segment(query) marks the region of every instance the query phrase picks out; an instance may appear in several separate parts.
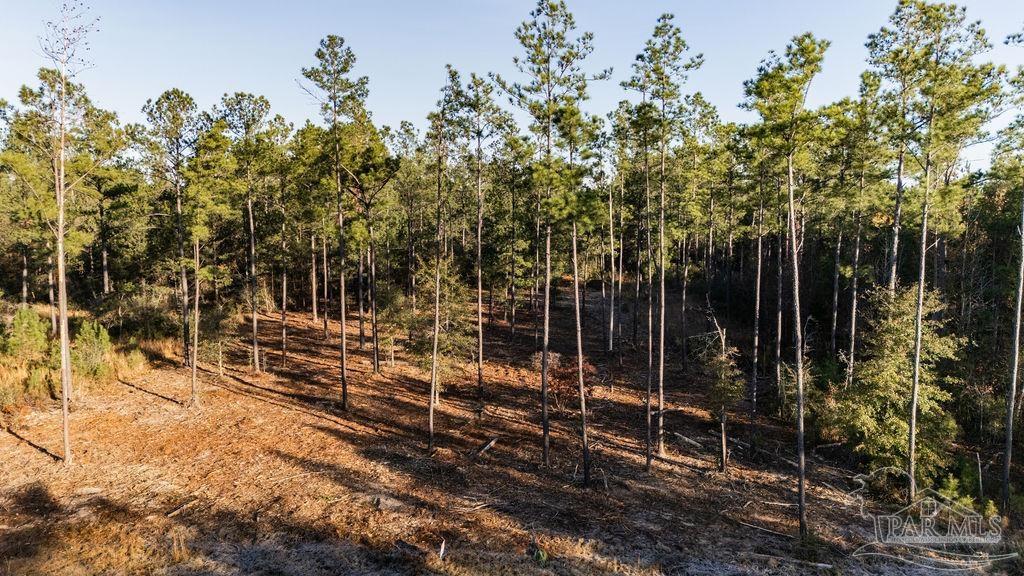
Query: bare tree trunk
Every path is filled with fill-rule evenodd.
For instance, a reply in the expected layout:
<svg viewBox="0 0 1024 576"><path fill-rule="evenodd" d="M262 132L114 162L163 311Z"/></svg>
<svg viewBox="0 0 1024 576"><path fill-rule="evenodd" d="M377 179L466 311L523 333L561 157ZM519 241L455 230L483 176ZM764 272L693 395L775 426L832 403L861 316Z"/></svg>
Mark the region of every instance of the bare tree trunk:
<svg viewBox="0 0 1024 576"><path fill-rule="evenodd" d="M323 336L326 341L329 336L329 323L328 325L330 307L329 302L329 280L328 257L328 240L326 233L322 238L322 272L323 284L322 288L323 294L322 320Z"/></svg>
<svg viewBox="0 0 1024 576"><path fill-rule="evenodd" d="M47 276L48 282L48 293L51 329L51 335L58 336L58 330L57 309L55 297L54 274L54 260L50 242L47 240L47 250L48 254L47 258L48 270Z"/></svg>
<svg viewBox="0 0 1024 576"><path fill-rule="evenodd" d="M577 249L577 225L574 219L572 227L572 250L575 326L575 331L577 354L577 379L580 409L583 468L583 487L589 486L591 462L588 438L586 410L586 393L583 375L583 368L584 362L582 340L581 311L579 292L580 288Z"/></svg>
<svg viewBox="0 0 1024 576"><path fill-rule="evenodd" d="M889 264L886 278L888 291L892 294L894 293L897 281L898 252L901 227L902 206L904 187L903 178L905 158L906 151L905 146L901 146L898 156L896 194L893 217L891 248L889 256Z"/></svg>
<svg viewBox="0 0 1024 576"><path fill-rule="evenodd" d="M200 288L200 250L198 236L193 241L194 285L193 312L192 348L191 363L191 392L190 407L197 408L200 406L200 397L197 374L198 367L199 345L199 330L200 308L199 304Z"/></svg>
<svg viewBox="0 0 1024 576"><path fill-rule="evenodd" d="M757 413L758 387L758 365L760 330L761 293L762 279L762 266L763 256L762 252L763 236L763 221L764 215L763 200L761 200L758 207L757 218L758 222L756 244L755 290L754 295L754 315L752 331L752 348L751 352L752 366L750 382L751 406L751 422Z"/></svg>
<svg viewBox="0 0 1024 576"><path fill-rule="evenodd" d="M256 374L261 372L258 337L257 300L257 291L255 235L255 230L252 195L249 190L246 200L249 238L249 279L251 306L252 358Z"/></svg>
<svg viewBox="0 0 1024 576"><path fill-rule="evenodd" d="M622 301L622 291L624 279L624 254L625 250L624 245L624 237L623 212L620 208L619 213L619 240L618 244L619 248L618 261L618 278L616 291L619 297L620 306ZM616 336L618 343L618 358L621 360L622 337L623 323L620 313L616 329Z"/></svg>
<svg viewBox="0 0 1024 576"><path fill-rule="evenodd" d="M784 239L788 244L789 238L789 233L788 229L789 219L787 215L787 228L784 233L781 229L777 235L776 248L776 310L774 358L775 382L779 398L779 414L782 415L787 400L784 383L782 377L782 362L781 358L783 319L783 287L784 276L783 265ZM781 214L776 218L781 221Z"/></svg>
<svg viewBox="0 0 1024 576"><path fill-rule="evenodd" d="M713 194L714 186L709 187L709 194L708 221L707 219L708 227L707 244L705 258L705 292L709 293L714 273L714 217L715 199Z"/></svg>
<svg viewBox="0 0 1024 576"><path fill-rule="evenodd" d="M658 246L659 301L658 306L659 311L658 330L658 407L657 430L657 452L659 456L665 456L664 437L664 421L665 403L664 384L665 362L665 300L666 294L665 283L665 215L666 175L666 146L667 138L663 130L661 141L660 166L659 199ZM662 101L662 116L665 117L665 105Z"/></svg>
<svg viewBox="0 0 1024 576"><path fill-rule="evenodd" d="M190 366L190 353L191 339L189 333L189 296L186 264L185 263L184 240L181 184L176 181L174 185L175 197L176 236L178 256L178 264L180 284L179 288L181 321L182 325L183 362L185 366Z"/></svg>
<svg viewBox="0 0 1024 576"><path fill-rule="evenodd" d="M660 428L656 430L652 412L652 399L654 371L654 276L655 261L651 230L651 211L650 175L648 155L644 153L644 176L645 180L643 217L645 233L646 261L645 261L647 308L646 338L647 354L646 388L647 460L647 469L650 470L650 464ZM645 137L645 151L646 149L646 135Z"/></svg>
<svg viewBox="0 0 1024 576"><path fill-rule="evenodd" d="M614 350L615 318L615 291L616 269L615 257L616 253L614 230L613 201L613 187L609 185L608 194L608 231L610 271L610 285L608 311L609 309L608 324L607 353L611 354Z"/></svg>
<svg viewBox="0 0 1024 576"><path fill-rule="evenodd" d="M62 69L58 159L55 165L55 191L57 208L56 239L58 324L61 361L61 389L63 460L66 467L73 463L73 458L70 440L69 404L73 389L72 380L66 276L65 243L66 228L65 217L65 107L66 97L64 77Z"/></svg>
<svg viewBox="0 0 1024 576"><path fill-rule="evenodd" d="M368 256L369 276L370 316L371 329L372 359L372 364L374 373L380 373L380 355L379 338L377 318L376 260L375 237L375 230L371 218L372 214L368 206L367 213L369 240L369 252Z"/></svg>
<svg viewBox="0 0 1024 576"><path fill-rule="evenodd" d="M336 172L337 184L337 219L339 234L339 322L340 342L339 346L340 364L340 378L342 389L341 409L346 411L348 407L347 356L347 334L346 330L347 322L346 302L345 263L346 254L345 249L344 213L342 201L343 197L340 172ZM325 312L325 324L326 322L326 310Z"/></svg>
<svg viewBox="0 0 1024 576"><path fill-rule="evenodd" d="M1015 411L1015 403L1019 369L1022 302L1024 298L1024 197L1022 197L1021 223L1018 230L1021 238L1021 253L1018 271L1018 278L1015 311L1011 377L1007 391L1007 410L1005 422L1005 441L1002 484L1001 491L1001 507L1004 516L1009 517L1010 513L1009 501L1010 497L1010 479L1012 463L1013 445L1013 434Z"/></svg>
<svg viewBox="0 0 1024 576"><path fill-rule="evenodd" d="M359 253L357 277L358 324L359 334L358 346L360 351L364 349L365 343L364 308L364 253L361 249Z"/></svg>
<svg viewBox="0 0 1024 576"><path fill-rule="evenodd" d="M512 241L509 246L511 254L509 261L509 277L510 287L509 291L510 301L510 339L514 340L516 328L517 288L517 274L515 264L515 247L517 244L517 227L515 224L517 216L517 196L515 186L512 186L510 190L511 210L510 216L513 224L511 228L512 232Z"/></svg>
<svg viewBox="0 0 1024 576"><path fill-rule="evenodd" d="M316 235L311 233L310 240L311 267L310 280L312 312L312 320L315 324L319 321L318 306L318 294L316 262L317 258L316 245Z"/></svg>
<svg viewBox="0 0 1024 576"><path fill-rule="evenodd" d="M634 290L632 321L633 335L633 346L636 347L639 343L639 324L640 302L640 286L643 275L642 271L641 242L640 230L638 225L637 231L636 244L636 268Z"/></svg>
<svg viewBox="0 0 1024 576"><path fill-rule="evenodd" d="M800 532L801 538L806 538L808 531L806 513L806 470L804 440L804 385L803 362L803 341L800 302L799 264L794 195L794 181L793 158L792 152L787 158L788 181L787 181L792 289L794 328L794 349L797 395L797 446L798 468L798 501Z"/></svg>
<svg viewBox="0 0 1024 576"><path fill-rule="evenodd" d="M442 186L443 172L441 155L439 150L438 157L437 175L436 238L434 276L434 313L432 338L431 376L429 393L428 420L428 452L432 452L434 447L434 414L438 388L438 356L440 327L441 279L441 266L443 238L442 233Z"/></svg>
<svg viewBox="0 0 1024 576"><path fill-rule="evenodd" d="M482 183L482 144L478 132L477 144L476 197L477 202L476 225L476 258L477 318L477 381L478 395L482 398L484 391L483 363L484 359L484 332L482 310L482 237L484 202L484 193Z"/></svg>
<svg viewBox="0 0 1024 576"><path fill-rule="evenodd" d="M288 288L288 280L287 265L283 265L281 275L281 308L280 313L281 335L281 368L287 368L287 345L288 341L287 324ZM282 255L286 254L287 248L284 226L282 224Z"/></svg>
<svg viewBox="0 0 1024 576"><path fill-rule="evenodd" d="M908 465L909 487L908 499L911 503L916 497L916 447L917 409L919 394L922 339L923 329L922 318L926 270L928 223L931 181L932 176L931 155L930 150L925 159L925 184L924 197L922 205L922 223L919 262L919 274L916 301L915 324L915 336L912 383L909 420L908 445ZM929 122L929 135L931 132L931 122Z"/></svg>
<svg viewBox="0 0 1024 576"><path fill-rule="evenodd" d="M857 224L857 228L854 245L852 268L851 303L849 334L849 349L846 376L846 380L847 386L851 384L854 376L856 343L856 327L858 300L858 291L861 232L862 222L859 212L855 217Z"/></svg>
<svg viewBox="0 0 1024 576"><path fill-rule="evenodd" d="M545 263L543 295L543 328L542 347L541 380L542 426L542 460L544 466L548 466L550 462L549 454L550 446L550 430L548 410L549 373L549 344L550 324L551 252L551 226L548 222L545 227L545 247L544 251Z"/></svg>
<svg viewBox="0 0 1024 576"><path fill-rule="evenodd" d="M688 243L688 233L684 231L683 236L681 257L683 269L682 276L680 336L681 344L681 361L684 371L688 365L688 347L687 316L687 305L688 301L687 296L690 261Z"/></svg>
<svg viewBox="0 0 1024 576"><path fill-rule="evenodd" d="M840 267L841 250L843 234L840 229L834 249L834 263L833 276L832 299L831 321L830 344L830 353L834 356L837 350L836 343L839 293Z"/></svg>

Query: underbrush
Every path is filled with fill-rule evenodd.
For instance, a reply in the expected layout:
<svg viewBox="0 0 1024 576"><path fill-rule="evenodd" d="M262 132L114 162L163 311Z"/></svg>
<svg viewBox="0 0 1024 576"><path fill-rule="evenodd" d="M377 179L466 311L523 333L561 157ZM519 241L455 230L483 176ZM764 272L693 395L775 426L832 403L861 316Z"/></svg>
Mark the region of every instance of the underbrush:
<svg viewBox="0 0 1024 576"><path fill-rule="evenodd" d="M35 308L25 307L4 315L10 319L0 323L0 416L0 423L5 425L18 407L43 405L60 397L60 349L58 340L50 334L49 322ZM146 349L161 349L160 341L148 341L141 343L133 339L123 342L114 342L105 326L96 320L72 318L71 332L72 336L71 355L73 397L80 398L106 384L136 375L148 367Z"/></svg>

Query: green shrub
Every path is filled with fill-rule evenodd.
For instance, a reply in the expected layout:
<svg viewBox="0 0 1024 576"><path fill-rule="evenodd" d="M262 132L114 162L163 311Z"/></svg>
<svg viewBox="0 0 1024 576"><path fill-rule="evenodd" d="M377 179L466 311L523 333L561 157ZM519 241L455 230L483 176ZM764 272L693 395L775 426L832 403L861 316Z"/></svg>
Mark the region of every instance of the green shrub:
<svg viewBox="0 0 1024 576"><path fill-rule="evenodd" d="M862 360L858 365L853 382L838 391L828 419L854 451L867 459L871 469L886 467L904 467L908 458L909 400L911 396L915 334L916 288L910 287L891 294L883 288L867 293L864 337L860 352ZM942 320L944 305L935 292L926 292L923 302L922 346L919 379L916 448L918 486L932 486L951 462L950 447L959 430L956 422L946 408L952 397L948 391L959 384L946 367L958 359L962 340L949 332Z"/></svg>
<svg viewBox="0 0 1024 576"><path fill-rule="evenodd" d="M106 329L98 321L85 321L75 339L72 357L72 366L81 373L93 377L103 377L110 371L107 362L109 353L111 349L110 337Z"/></svg>
<svg viewBox="0 0 1024 576"><path fill-rule="evenodd" d="M5 354L16 360L29 362L43 358L47 352L48 346L47 325L32 308L19 308L15 314L6 338L3 343L3 350Z"/></svg>

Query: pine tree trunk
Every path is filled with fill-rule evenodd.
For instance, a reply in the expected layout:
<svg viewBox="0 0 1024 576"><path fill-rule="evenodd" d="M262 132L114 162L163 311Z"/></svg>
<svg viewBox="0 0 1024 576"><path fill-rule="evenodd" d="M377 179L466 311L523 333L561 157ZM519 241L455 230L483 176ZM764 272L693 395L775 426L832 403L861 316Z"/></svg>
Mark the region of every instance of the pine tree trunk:
<svg viewBox="0 0 1024 576"><path fill-rule="evenodd" d="M548 409L549 375L549 344L550 322L551 274L551 227L548 223L545 227L545 238L544 259L545 257L543 296L543 325L541 375L542 430L542 461L544 466L548 466L550 462L550 429Z"/></svg>
<svg viewBox="0 0 1024 576"><path fill-rule="evenodd" d="M193 316L191 367L191 392L190 407L197 408L200 406L200 394L198 384L197 372L198 368L199 332L200 308L199 304L200 288L200 250L198 238L194 238L193 247L194 281Z"/></svg>
<svg viewBox="0 0 1024 576"><path fill-rule="evenodd" d="M663 132L661 140L659 196L658 251L659 296L658 301L659 318L658 323L658 407L657 430L657 454L663 458L665 454L664 437L664 423L665 401L664 387L665 359L665 299L666 295L665 284L665 207L666 185L666 146L667 138ZM665 106L662 102L662 116L665 117Z"/></svg>
<svg viewBox="0 0 1024 576"><path fill-rule="evenodd" d="M57 336L58 332L57 307L55 297L54 274L54 262L53 253L50 249L52 245L47 240L47 250L48 254L47 258L48 270L47 276L48 284L48 294L50 318L51 330L51 336Z"/></svg>
<svg viewBox="0 0 1024 576"><path fill-rule="evenodd" d="M782 348L784 275L783 266L784 239L788 244L789 238L788 228L789 220L787 215L787 228L785 232L780 229L776 242L776 320L775 325L774 360L775 382L779 399L779 416L783 414L787 400L784 383L782 377L782 367L781 352ZM777 216L777 220L781 220L781 216Z"/></svg>
<svg viewBox="0 0 1024 576"><path fill-rule="evenodd" d="M337 184L337 220L339 235L339 323L340 341L339 345L340 367L340 381L342 389L341 410L348 410L347 354L347 333L346 329L347 323L346 298L345 265L345 247L344 212L342 201L343 196L340 172L336 172ZM326 309L324 314L326 326Z"/></svg>
<svg viewBox="0 0 1024 576"><path fill-rule="evenodd" d="M856 341L856 327L858 300L859 267L860 255L861 232L862 228L861 216L859 213L855 216L857 223L857 228L854 245L852 268L851 301L851 305L849 331L849 349L846 373L846 384L850 385L853 380L855 365Z"/></svg>
<svg viewBox="0 0 1024 576"><path fill-rule="evenodd" d="M619 213L619 240L618 244L619 248L618 261L618 278L616 291L618 295L618 300L621 304L623 298L622 293L624 278L624 254L625 250L624 245L624 237L623 212L620 208ZM622 334L623 326L622 316L620 308L619 321L616 327L616 337L618 345L618 357L621 363Z"/></svg>
<svg viewBox="0 0 1024 576"><path fill-rule="evenodd" d="M640 290L641 280L643 276L641 268L643 260L641 256L641 236L640 227L638 224L636 238L636 271L635 276L632 321L632 332L633 330L632 341L635 348L639 343L639 325L640 303Z"/></svg>
<svg viewBox="0 0 1024 576"><path fill-rule="evenodd" d="M509 281L510 311L511 315L510 320L510 340L514 340L516 329L517 287L517 277L515 255L515 248L517 244L517 227L515 223L517 220L517 197L515 185L510 188L510 194L511 208L510 217L513 223L511 228L512 234L512 240L509 246L510 251L509 266Z"/></svg>
<svg viewBox="0 0 1024 576"><path fill-rule="evenodd" d="M364 303L365 301L364 292L364 252L360 249L359 254L357 276L357 290L358 312L358 324L359 332L358 347L361 352L364 348L365 344Z"/></svg>
<svg viewBox="0 0 1024 576"><path fill-rule="evenodd" d="M840 268L841 249L843 236L842 230L840 229L834 249L834 259L832 297L830 342L830 352L834 358L837 349L836 344L839 292Z"/></svg>
<svg viewBox="0 0 1024 576"><path fill-rule="evenodd" d="M797 395L797 435L799 528L801 538L806 538L808 531L806 512L806 468L804 442L804 384L803 361L803 341L800 302L800 278L794 194L794 180L793 157L792 152L787 158L788 178L787 182L792 289L794 328L794 348Z"/></svg>
<svg viewBox="0 0 1024 576"><path fill-rule="evenodd" d="M434 414L438 391L438 361L439 339L441 316L440 312L441 296L441 263L443 246L442 225L442 197L443 167L441 153L439 148L438 154L437 175L436 218L436 237L434 275L434 312L432 335L431 375L429 392L428 413L428 453L434 450Z"/></svg>
<svg viewBox="0 0 1024 576"><path fill-rule="evenodd" d="M688 241L688 233L684 231L683 236L681 257L683 269L682 275L681 302L680 336L681 344L681 361L683 369L686 370L688 366L688 342L687 319L687 307L688 299L687 295L690 263Z"/></svg>
<svg viewBox="0 0 1024 576"><path fill-rule="evenodd" d="M1024 299L1024 196L1022 196L1021 222L1018 230L1021 240L1021 253L1018 271L1018 276L1014 322L1014 329L1011 376L1007 391L1007 409L1005 423L1005 441L1001 498L1001 507L1004 517L1010 517L1010 478L1012 465L1013 443L1013 436L1016 394L1019 371L1022 303Z"/></svg>
<svg viewBox="0 0 1024 576"><path fill-rule="evenodd" d="M647 465L649 470L650 464L660 428L656 430L652 410L653 405L654 351L654 270L656 266L651 230L651 212L650 173L647 156L645 153L644 162L644 174L645 180L644 203L645 254L645 266L647 306L646 310L647 320L646 324L647 332L646 336L647 354L646 388L647 422Z"/></svg>
<svg viewBox="0 0 1024 576"><path fill-rule="evenodd" d="M246 200L249 238L249 282L251 305L251 317L252 357L255 373L261 373L258 336L257 301L256 250L255 227L253 209L253 201L250 190Z"/></svg>
<svg viewBox="0 0 1024 576"><path fill-rule="evenodd" d="M70 439L69 401L73 392L72 381L66 272L65 241L66 232L65 213L65 110L66 97L64 78L62 69L62 82L61 86L58 159L55 163L55 192L57 208L56 239L57 295L59 340L61 363L61 397L62 419L63 464L67 467L73 464L73 458Z"/></svg>
<svg viewBox="0 0 1024 576"><path fill-rule="evenodd" d="M609 298L608 309L608 326L607 349L609 355L614 352L615 326L615 293L616 265L615 258L616 252L614 230L613 201L613 187L609 185L608 194L608 229L610 276Z"/></svg>
<svg viewBox="0 0 1024 576"><path fill-rule="evenodd" d="M380 356L379 337L377 317L376 257L375 238L375 228L371 219L372 214L368 208L367 213L369 240L369 252L368 256L369 276L370 320L371 325L372 363L374 373L380 373Z"/></svg>
<svg viewBox="0 0 1024 576"><path fill-rule="evenodd" d="M315 234L311 233L310 238L311 261L310 274L310 291L312 311L312 319L313 323L319 322L318 303L317 268L316 260L317 258L316 246L315 242L316 238Z"/></svg>
<svg viewBox="0 0 1024 576"><path fill-rule="evenodd" d="M287 368L288 335L287 328L288 288L288 280L287 265L282 266L281 281L281 308L280 313L281 335L281 369ZM282 226L282 254L286 254L287 248L284 233L284 226Z"/></svg>
<svg viewBox="0 0 1024 576"><path fill-rule="evenodd" d="M176 235L178 258L180 308L182 331L183 366L190 366L190 350L191 344L189 320L189 295L187 275L187 270L185 262L182 199L183 194L180 183L175 182L175 205Z"/></svg>
<svg viewBox="0 0 1024 576"><path fill-rule="evenodd" d="M893 216L891 247L889 254L888 268L886 277L887 287L890 294L894 294L897 281L898 251L901 226L902 206L904 187L903 178L905 158L906 151L905 146L901 146L898 156L896 194Z"/></svg>
<svg viewBox="0 0 1024 576"><path fill-rule="evenodd" d="M484 194L482 182L482 146L481 139L478 134L477 143L476 198L477 202L476 225L476 271L477 313L477 382L478 394L481 398L484 393L484 378L483 373L484 351L484 333L482 309L482 293L483 289L482 282L482 236L484 201Z"/></svg>
<svg viewBox="0 0 1024 576"><path fill-rule="evenodd" d="M752 330L752 346L751 351L752 365L750 381L751 417L752 423L757 413L758 389L758 363L759 351L762 272L763 254L762 250L763 240L763 223L764 213L763 200L759 202L757 217L758 222L757 229L754 304L754 314Z"/></svg>
<svg viewBox="0 0 1024 576"><path fill-rule="evenodd" d="M926 272L927 252L928 221L932 174L931 153L926 155L925 166L925 183L924 198L922 204L922 223L919 260L919 273L916 300L915 315L915 336L912 383L909 416L908 449L908 466L909 488L908 501L913 502L916 497L916 452L917 408L919 396L921 355L923 327L923 304ZM928 127L931 135L931 120Z"/></svg>
<svg viewBox="0 0 1024 576"><path fill-rule="evenodd" d="M328 239L325 233L322 239L322 280L323 304L321 312L323 336L326 341L329 336L328 320L330 307L329 302L329 280L328 257Z"/></svg>
<svg viewBox="0 0 1024 576"><path fill-rule="evenodd" d="M574 219L572 226L572 254L575 321L575 333L577 357L577 379L580 409L583 468L583 487L589 486L591 462L588 438L586 407L586 393L583 372L584 363L582 339L581 306L579 293L580 289L579 272L577 252L577 225Z"/></svg>

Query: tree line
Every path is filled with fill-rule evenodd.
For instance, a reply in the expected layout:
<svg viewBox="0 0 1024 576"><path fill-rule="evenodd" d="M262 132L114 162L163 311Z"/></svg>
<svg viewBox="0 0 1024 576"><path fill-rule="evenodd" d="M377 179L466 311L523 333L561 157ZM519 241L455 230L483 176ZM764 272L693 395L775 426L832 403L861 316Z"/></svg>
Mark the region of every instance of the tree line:
<svg viewBox="0 0 1024 576"><path fill-rule="evenodd" d="M671 14L662 15L621 81L623 100L604 116L585 111L589 88L616 75L591 63L594 35L580 30L563 0L542 0L514 32L521 47L512 75L462 73L449 66L422 134L412 122L380 127L365 106L370 84L342 36L323 38L298 83L319 105L320 119L296 125L274 113L266 97L232 92L205 111L184 91L171 88L142 105L143 123L125 124L93 103L77 79L95 22L84 7L70 4L50 26L42 50L50 62L13 102L0 105L0 260L3 290L24 307L39 302L49 307L64 419L64 461L73 461L68 406L73 400L71 311L81 307L123 337L173 337L192 376L191 404L200 407L199 362L222 362L224 344L238 333L232 319L244 315L249 368L254 373L288 367L288 315L307 315L337 347L336 400L344 411L349 403L348 351L368 348L374 373L402 347L428 369L426 447L435 448L435 409L462 364L472 365L478 398L487 401L488 330L496 305L512 336L536 346L539 377L539 460L550 464L549 407L554 369L571 356L584 486L591 480L587 398L595 370L589 359L640 364L646 468L666 455L666 390L705 381L721 432L720 469L727 470L727 417L746 413L751 442L757 442L757 418L778 418L795 425L799 529L806 536L806 443L849 446L848 457L867 470L889 466L904 471L903 497L913 500L920 486L935 486L1011 515L1024 509L1013 462L1015 417L1020 412L1019 358L1024 266L1024 73L985 60L993 42L960 6L916 0L900 0L888 21L865 41L869 54L857 94L817 108L808 105L807 95L827 59L829 42L806 32L767 55L744 85L743 107L757 116L750 124L723 122L713 104L687 84L689 73L705 65ZM571 295L572 353L554 356L550 340L558 294ZM270 351L260 339L259 322L273 313L280 316L280 348ZM994 143L990 166L978 171L965 160L966 152L983 142ZM356 317L358 341L330 330L328 320ZM987 475L997 478L998 491L970 488ZM979 453L973 467L955 441ZM600 333L601 346L590 346L583 334ZM1012 118L1001 131L991 130L996 118ZM982 471L982 455L1001 473Z"/></svg>

